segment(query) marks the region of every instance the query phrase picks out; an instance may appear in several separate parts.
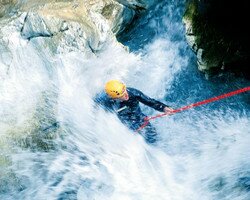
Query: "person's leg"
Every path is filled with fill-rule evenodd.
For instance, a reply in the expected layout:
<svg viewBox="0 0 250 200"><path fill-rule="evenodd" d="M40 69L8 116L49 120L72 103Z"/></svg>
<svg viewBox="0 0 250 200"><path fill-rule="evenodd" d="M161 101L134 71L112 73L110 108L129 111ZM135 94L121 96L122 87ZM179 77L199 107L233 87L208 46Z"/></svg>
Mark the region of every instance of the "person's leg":
<svg viewBox="0 0 250 200"><path fill-rule="evenodd" d="M155 127L150 123L148 123L143 129L139 131L139 135L140 134L143 136L147 143L152 144L156 142L157 140L157 133ZM130 129L136 132L138 128L140 128L143 123L145 122L144 119L146 116L144 114L140 113L139 115L135 115L133 116L128 120L122 120L123 123Z"/></svg>
<svg viewBox="0 0 250 200"><path fill-rule="evenodd" d="M154 126L151 126L153 125L149 123L146 127L145 126L143 130L142 128L142 133L141 133L145 139L147 143L152 144L156 142L157 140L157 134L156 130Z"/></svg>

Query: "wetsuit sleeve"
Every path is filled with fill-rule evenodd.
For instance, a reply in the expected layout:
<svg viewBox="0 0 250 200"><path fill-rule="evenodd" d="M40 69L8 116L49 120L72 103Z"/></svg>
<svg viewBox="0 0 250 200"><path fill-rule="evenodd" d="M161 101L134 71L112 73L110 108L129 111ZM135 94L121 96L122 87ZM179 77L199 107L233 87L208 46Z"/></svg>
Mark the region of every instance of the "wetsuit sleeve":
<svg viewBox="0 0 250 200"><path fill-rule="evenodd" d="M138 100L138 101L152 108L153 108L158 111L163 112L165 107L170 107L165 104L154 99L147 96L140 91L136 89L134 89L135 94L136 92L136 96Z"/></svg>

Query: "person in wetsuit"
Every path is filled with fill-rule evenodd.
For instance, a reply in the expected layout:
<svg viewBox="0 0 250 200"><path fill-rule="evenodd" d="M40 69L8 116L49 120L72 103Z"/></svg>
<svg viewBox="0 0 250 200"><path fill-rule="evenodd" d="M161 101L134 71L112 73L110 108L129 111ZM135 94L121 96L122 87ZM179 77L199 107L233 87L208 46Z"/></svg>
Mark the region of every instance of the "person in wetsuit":
<svg viewBox="0 0 250 200"><path fill-rule="evenodd" d="M141 110L139 103L142 103L158 111L167 113L173 111L173 109L163 103L160 102L147 96L140 91L134 88L128 87L123 83L117 80L111 80L106 83L105 87L105 91L102 92L96 96L95 101L97 103L106 110L116 113L121 122L127 125L131 130L136 131L144 122L146 116ZM145 138L148 143L154 143L156 140L156 131L154 127L149 123L143 130L142 134Z"/></svg>

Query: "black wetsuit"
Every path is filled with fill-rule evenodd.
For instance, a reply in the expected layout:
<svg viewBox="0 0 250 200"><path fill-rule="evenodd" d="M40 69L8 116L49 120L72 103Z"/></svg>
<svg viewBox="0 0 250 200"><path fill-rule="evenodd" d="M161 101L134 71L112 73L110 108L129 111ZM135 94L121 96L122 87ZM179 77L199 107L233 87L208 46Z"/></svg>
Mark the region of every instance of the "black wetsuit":
<svg viewBox="0 0 250 200"><path fill-rule="evenodd" d="M142 125L146 116L146 115L142 113L139 103L140 102L148 106L153 108L158 111L163 112L164 112L164 108L168 105L166 105L158 101L147 96L140 91L136 89L128 87L127 90L129 97L130 98L126 101L122 101L117 99L113 99L108 96L105 92L99 93L95 99L95 101L105 109L111 111L116 112L120 120L125 124L131 129L135 131L136 130ZM156 138L156 132L154 127L149 123L145 128L144 128L142 133L145 138L147 142L151 143L155 142Z"/></svg>

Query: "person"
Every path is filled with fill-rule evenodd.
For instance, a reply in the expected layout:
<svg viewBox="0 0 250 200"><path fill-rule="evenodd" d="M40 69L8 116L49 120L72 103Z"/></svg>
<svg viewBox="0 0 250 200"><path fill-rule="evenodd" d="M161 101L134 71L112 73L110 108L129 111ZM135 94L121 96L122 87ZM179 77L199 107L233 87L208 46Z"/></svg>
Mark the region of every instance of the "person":
<svg viewBox="0 0 250 200"><path fill-rule="evenodd" d="M139 103L146 105L158 111L167 113L173 111L173 109L165 104L147 96L137 89L130 87L126 87L125 84L118 80L109 80L105 85L105 89L95 97L94 101L103 108L108 111L115 112L123 124L127 125L128 128L135 131L145 122L144 120L146 116L141 110ZM145 128L144 128L142 133L140 132L148 143L152 143L156 142L157 138L157 134L155 128L149 122Z"/></svg>

